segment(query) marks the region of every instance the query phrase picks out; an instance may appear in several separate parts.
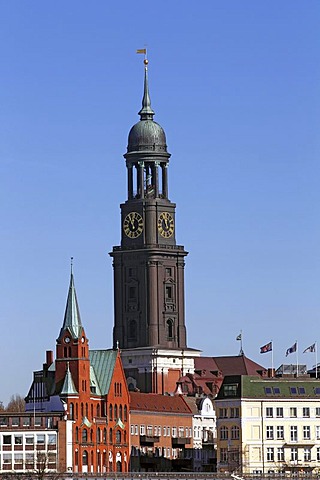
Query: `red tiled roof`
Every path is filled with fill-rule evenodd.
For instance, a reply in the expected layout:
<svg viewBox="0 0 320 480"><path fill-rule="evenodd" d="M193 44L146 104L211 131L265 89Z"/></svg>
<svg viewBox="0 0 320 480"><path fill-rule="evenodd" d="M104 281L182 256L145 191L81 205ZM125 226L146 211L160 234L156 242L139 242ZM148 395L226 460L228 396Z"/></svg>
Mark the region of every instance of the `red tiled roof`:
<svg viewBox="0 0 320 480"><path fill-rule="evenodd" d="M173 396L136 392L130 392L130 408L131 410L153 411L169 413L191 413L191 410L184 400L182 396Z"/></svg>
<svg viewBox="0 0 320 480"><path fill-rule="evenodd" d="M203 376L210 375L210 372L221 372L222 376L231 375L258 375L262 372L265 372L266 368L260 365L243 355L237 356L213 357L201 357L195 358L195 371L206 371L206 374Z"/></svg>

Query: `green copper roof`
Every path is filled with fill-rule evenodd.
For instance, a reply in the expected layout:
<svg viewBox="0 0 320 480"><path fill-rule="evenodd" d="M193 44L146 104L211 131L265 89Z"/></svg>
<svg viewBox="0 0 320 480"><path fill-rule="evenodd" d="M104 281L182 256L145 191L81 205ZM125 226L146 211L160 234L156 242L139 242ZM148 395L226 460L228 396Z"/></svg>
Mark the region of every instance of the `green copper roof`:
<svg viewBox="0 0 320 480"><path fill-rule="evenodd" d="M117 356L117 350L90 350L89 353L90 363L94 370L96 379L97 381L102 395L108 394Z"/></svg>
<svg viewBox="0 0 320 480"><path fill-rule="evenodd" d="M59 340L66 330L68 330L71 336L75 339L80 338L82 333L83 329L81 321L79 308L74 283L73 273L71 271L71 275L66 307L63 325L60 332L58 340Z"/></svg>
<svg viewBox="0 0 320 480"><path fill-rule="evenodd" d="M94 369L92 365L90 365L90 386L92 393L94 393L97 395L101 395L100 386L95 373ZM90 355L90 352L89 353Z"/></svg>
<svg viewBox="0 0 320 480"><path fill-rule="evenodd" d="M149 94L148 79L147 64L145 64L144 88L144 93L142 101L142 108L139 112L139 114L141 118L141 120L152 120L154 115L154 112L151 107L150 95Z"/></svg>
<svg viewBox="0 0 320 480"><path fill-rule="evenodd" d="M161 160L166 162L170 155L167 152L166 138L164 130L158 123L153 120L154 112L151 107L148 83L148 77L147 64L145 64L144 91L142 102L142 107L139 113L140 117L140 121L135 124L131 129L129 133L128 139L127 154L131 154L137 152L148 152L151 156L155 156L155 160L159 161L158 155L165 157ZM151 157L149 159L150 162Z"/></svg>
<svg viewBox="0 0 320 480"><path fill-rule="evenodd" d="M69 362L67 365L67 370L63 385L60 394L63 395L77 395L78 393L75 387L72 377L69 367Z"/></svg>
<svg viewBox="0 0 320 480"><path fill-rule="evenodd" d="M309 377L290 377L268 378L260 378L256 376L244 376L226 376L217 396L217 400L224 398L251 398L288 399L302 400L308 398L316 398L320 399L320 381Z"/></svg>

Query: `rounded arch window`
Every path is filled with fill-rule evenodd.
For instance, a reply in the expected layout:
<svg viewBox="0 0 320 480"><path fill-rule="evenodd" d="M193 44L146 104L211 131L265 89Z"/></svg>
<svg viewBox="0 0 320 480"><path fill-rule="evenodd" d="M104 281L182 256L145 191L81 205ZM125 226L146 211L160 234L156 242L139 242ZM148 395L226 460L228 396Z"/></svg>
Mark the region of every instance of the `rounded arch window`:
<svg viewBox="0 0 320 480"><path fill-rule="evenodd" d="M167 333L168 339L173 339L173 334L174 330L173 327L174 323L172 319L168 319L166 323L167 325Z"/></svg>
<svg viewBox="0 0 320 480"><path fill-rule="evenodd" d="M82 454L82 464L83 466L87 466L88 464L88 453L85 449Z"/></svg>

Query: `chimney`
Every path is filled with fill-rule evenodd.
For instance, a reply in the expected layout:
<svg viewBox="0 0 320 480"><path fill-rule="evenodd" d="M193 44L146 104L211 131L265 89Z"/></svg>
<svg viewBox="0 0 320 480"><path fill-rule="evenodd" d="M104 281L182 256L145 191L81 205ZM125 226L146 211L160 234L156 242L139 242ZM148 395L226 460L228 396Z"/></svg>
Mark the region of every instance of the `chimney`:
<svg viewBox="0 0 320 480"><path fill-rule="evenodd" d="M45 364L48 369L53 362L53 351L51 350L47 350L46 353L46 364Z"/></svg>
<svg viewBox="0 0 320 480"><path fill-rule="evenodd" d="M273 368L268 368L267 374L268 378L274 378L275 376L275 369Z"/></svg>

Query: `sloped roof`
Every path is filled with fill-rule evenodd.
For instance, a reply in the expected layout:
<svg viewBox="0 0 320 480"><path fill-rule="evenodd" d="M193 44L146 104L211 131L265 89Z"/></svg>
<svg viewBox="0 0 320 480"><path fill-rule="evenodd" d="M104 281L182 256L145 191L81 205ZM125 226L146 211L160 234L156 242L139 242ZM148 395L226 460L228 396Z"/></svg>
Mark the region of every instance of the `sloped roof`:
<svg viewBox="0 0 320 480"><path fill-rule="evenodd" d="M64 318L63 325L60 331L58 339L61 339L65 331L69 331L70 335L75 339L80 338L82 334L83 330L77 298L74 282L74 278L71 272L70 282L67 300Z"/></svg>
<svg viewBox="0 0 320 480"><path fill-rule="evenodd" d="M298 378L260 378L256 376L238 375L234 376L227 376L224 380L223 384L219 392L217 399L228 398L230 390L224 390L223 385L235 385L237 394L232 398L267 398L275 400L284 398L293 400L302 400L305 398L315 398L320 399L320 381L315 379L305 377L300 379Z"/></svg>
<svg viewBox="0 0 320 480"><path fill-rule="evenodd" d="M185 396L184 399L187 404L194 415L199 414L199 399L193 396Z"/></svg>
<svg viewBox="0 0 320 480"><path fill-rule="evenodd" d="M67 370L63 384L60 394L63 395L73 395L73 394L77 395L78 393L75 387L70 370L69 365L69 363L68 362L67 369Z"/></svg>
<svg viewBox="0 0 320 480"><path fill-rule="evenodd" d="M131 411L142 411L183 414L188 414L192 413L191 408L187 405L182 396L172 396L156 394L145 393L137 392L130 392L130 407Z"/></svg>
<svg viewBox="0 0 320 480"><path fill-rule="evenodd" d="M95 379L98 383L100 390L102 396L108 394L117 356L117 350L107 349L109 350L90 350L89 353L90 364L92 368L93 367L95 375Z"/></svg>
<svg viewBox="0 0 320 480"><path fill-rule="evenodd" d="M207 357L203 357L195 358L195 369L196 371L200 370L210 372L214 372L221 373L223 377L227 375L260 375L267 371L264 367L243 355L239 355L237 356Z"/></svg>

